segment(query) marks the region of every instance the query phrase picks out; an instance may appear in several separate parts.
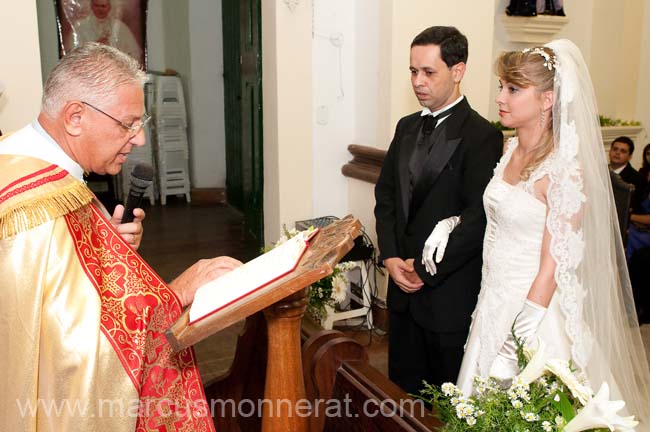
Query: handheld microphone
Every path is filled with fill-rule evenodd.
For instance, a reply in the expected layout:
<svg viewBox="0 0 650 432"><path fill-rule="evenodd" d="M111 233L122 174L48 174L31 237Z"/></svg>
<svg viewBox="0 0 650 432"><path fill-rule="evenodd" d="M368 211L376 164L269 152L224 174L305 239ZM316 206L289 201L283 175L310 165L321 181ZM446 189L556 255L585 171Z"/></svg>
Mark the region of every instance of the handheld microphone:
<svg viewBox="0 0 650 432"><path fill-rule="evenodd" d="M131 173L130 182L130 187L121 223L125 223L132 222L134 218L133 210L141 206L144 193L153 181L153 168L151 165L144 163L137 163L134 167Z"/></svg>

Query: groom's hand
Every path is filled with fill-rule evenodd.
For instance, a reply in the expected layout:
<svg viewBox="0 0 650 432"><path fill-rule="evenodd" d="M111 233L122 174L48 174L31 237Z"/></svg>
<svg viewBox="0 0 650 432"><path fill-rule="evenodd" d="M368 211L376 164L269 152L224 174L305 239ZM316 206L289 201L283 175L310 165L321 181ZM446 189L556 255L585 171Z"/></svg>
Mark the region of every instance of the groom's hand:
<svg viewBox="0 0 650 432"><path fill-rule="evenodd" d="M415 272L412 259L405 261L397 257L393 257L384 260L384 265L393 280L399 287L403 291L407 293L412 293L418 291L423 285L423 283Z"/></svg>

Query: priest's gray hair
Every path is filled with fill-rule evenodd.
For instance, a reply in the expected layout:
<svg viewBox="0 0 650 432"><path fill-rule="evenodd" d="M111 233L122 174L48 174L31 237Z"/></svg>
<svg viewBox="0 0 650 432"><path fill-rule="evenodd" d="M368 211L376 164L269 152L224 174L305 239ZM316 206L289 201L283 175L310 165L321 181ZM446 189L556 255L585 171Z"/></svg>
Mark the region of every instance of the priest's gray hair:
<svg viewBox="0 0 650 432"><path fill-rule="evenodd" d="M142 87L146 79L146 75L136 60L115 48L106 45L93 42L88 42L66 54L52 70L45 84L42 99L41 111L51 118L55 118L67 102L75 100L87 102L97 106L105 106L114 102L117 89L124 85L136 85Z"/></svg>

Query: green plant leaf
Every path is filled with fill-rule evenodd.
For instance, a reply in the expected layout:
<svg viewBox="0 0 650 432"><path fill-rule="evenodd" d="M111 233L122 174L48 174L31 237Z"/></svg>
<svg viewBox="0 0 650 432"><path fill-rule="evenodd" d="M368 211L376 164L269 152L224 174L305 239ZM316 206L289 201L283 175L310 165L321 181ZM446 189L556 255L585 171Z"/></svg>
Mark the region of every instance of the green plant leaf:
<svg viewBox="0 0 650 432"><path fill-rule="evenodd" d="M558 402L553 399L552 403L561 414L564 419L565 419L567 423L574 418L576 414L574 408L572 404L567 397L564 392L557 392L558 397L559 395L560 401Z"/></svg>

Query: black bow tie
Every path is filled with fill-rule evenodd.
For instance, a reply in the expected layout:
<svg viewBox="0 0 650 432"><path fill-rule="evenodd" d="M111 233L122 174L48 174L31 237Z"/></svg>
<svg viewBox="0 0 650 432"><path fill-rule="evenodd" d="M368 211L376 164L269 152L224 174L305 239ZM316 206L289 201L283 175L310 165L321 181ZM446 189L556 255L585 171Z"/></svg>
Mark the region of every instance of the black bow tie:
<svg viewBox="0 0 650 432"><path fill-rule="evenodd" d="M423 121L422 130L423 134L427 135L431 134L436 127L439 120L443 118L452 114L452 112L457 105L456 105L436 115L429 114L425 116Z"/></svg>

